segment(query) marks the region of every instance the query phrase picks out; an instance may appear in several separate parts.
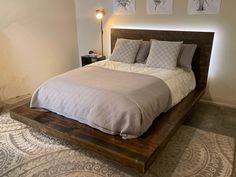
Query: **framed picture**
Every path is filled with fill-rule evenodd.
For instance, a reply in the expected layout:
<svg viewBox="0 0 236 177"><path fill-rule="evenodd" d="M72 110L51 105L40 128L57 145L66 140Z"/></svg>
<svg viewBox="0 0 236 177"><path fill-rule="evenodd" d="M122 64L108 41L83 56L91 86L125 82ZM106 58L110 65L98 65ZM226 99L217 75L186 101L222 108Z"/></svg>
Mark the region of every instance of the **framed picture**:
<svg viewBox="0 0 236 177"><path fill-rule="evenodd" d="M135 13L135 0L113 0L113 10L115 15L134 15Z"/></svg>
<svg viewBox="0 0 236 177"><path fill-rule="evenodd" d="M172 14L173 8L173 0L147 0L147 6L146 4L147 10L147 14Z"/></svg>
<svg viewBox="0 0 236 177"><path fill-rule="evenodd" d="M188 3L188 14L218 14L220 10L221 0L189 0Z"/></svg>

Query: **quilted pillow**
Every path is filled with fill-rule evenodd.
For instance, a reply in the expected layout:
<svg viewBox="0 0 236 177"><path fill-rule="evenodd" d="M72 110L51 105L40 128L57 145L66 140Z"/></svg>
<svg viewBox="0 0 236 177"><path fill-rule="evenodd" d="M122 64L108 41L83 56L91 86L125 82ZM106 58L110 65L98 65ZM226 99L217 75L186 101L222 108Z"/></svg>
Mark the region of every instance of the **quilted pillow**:
<svg viewBox="0 0 236 177"><path fill-rule="evenodd" d="M160 68L169 69L175 69L177 64L177 59L181 46L183 42L174 42L164 41L152 40L151 42L151 46L149 54L147 60L147 66Z"/></svg>
<svg viewBox="0 0 236 177"><path fill-rule="evenodd" d="M146 60L148 56L150 49L150 41L143 41L140 47L137 55L135 61L138 63L145 63Z"/></svg>
<svg viewBox="0 0 236 177"><path fill-rule="evenodd" d="M117 39L117 41L115 45L115 47L109 60L122 62L127 63L134 63L135 59L136 56L142 42L141 40L137 40L121 39Z"/></svg>
<svg viewBox="0 0 236 177"><path fill-rule="evenodd" d="M197 47L197 45L195 44L182 44L178 59L177 60L177 66L179 66L183 68L188 71L190 71L192 69L191 65L194 54Z"/></svg>

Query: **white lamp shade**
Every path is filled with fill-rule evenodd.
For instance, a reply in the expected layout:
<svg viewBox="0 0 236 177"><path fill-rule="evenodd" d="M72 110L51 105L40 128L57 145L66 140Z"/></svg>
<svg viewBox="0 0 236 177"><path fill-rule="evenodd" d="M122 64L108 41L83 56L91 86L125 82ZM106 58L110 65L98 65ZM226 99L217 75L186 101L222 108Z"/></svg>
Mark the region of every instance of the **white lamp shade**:
<svg viewBox="0 0 236 177"><path fill-rule="evenodd" d="M98 19L102 19L104 15L104 10L102 9L97 9L96 12L96 18Z"/></svg>

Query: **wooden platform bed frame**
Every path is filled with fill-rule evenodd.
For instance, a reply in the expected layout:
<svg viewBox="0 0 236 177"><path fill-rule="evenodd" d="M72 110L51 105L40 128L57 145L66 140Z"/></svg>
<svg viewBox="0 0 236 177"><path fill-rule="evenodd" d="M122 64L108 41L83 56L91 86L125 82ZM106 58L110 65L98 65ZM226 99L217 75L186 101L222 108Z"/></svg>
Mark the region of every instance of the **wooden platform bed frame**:
<svg viewBox="0 0 236 177"><path fill-rule="evenodd" d="M193 70L195 74L197 86L191 93L178 104L167 112L157 117L150 129L142 136L136 139L124 140L119 136L115 136L109 135L73 120L65 118L54 113L50 112L45 113L36 110L30 109L28 104L16 108L10 112L12 118L47 133L48 134L63 139L70 143L87 148L123 165L134 169L140 172L145 173L157 156L158 153L162 150L190 112L192 108L205 92L206 84L214 34L213 32L196 32L145 30L123 29L111 29L111 48L113 49L117 38L140 39L147 40L154 39L170 41L184 41L184 43L197 44L197 47L192 64Z"/></svg>

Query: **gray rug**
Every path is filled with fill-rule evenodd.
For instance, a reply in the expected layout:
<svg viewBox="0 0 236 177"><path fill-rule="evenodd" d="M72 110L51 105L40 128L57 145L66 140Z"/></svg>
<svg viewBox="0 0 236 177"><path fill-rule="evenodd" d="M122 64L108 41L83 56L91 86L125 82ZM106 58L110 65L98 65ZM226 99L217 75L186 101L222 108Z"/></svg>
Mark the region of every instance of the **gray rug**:
<svg viewBox="0 0 236 177"><path fill-rule="evenodd" d="M10 118L9 113L0 115L0 176L5 176L16 177L20 176L24 177L33 176L47 176L51 177L55 176L66 177L123 177L134 176L157 177L208 177L229 177L232 173L232 168L234 153L234 140L233 138L196 129L186 126L182 126L168 144L164 151L159 155L154 163L145 175L138 174L117 164L105 159L97 154L82 148L69 145L65 142L47 135L29 127Z"/></svg>

